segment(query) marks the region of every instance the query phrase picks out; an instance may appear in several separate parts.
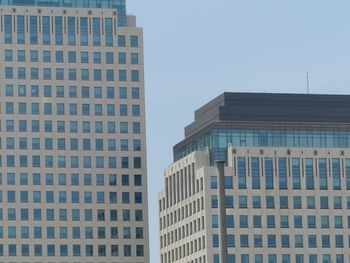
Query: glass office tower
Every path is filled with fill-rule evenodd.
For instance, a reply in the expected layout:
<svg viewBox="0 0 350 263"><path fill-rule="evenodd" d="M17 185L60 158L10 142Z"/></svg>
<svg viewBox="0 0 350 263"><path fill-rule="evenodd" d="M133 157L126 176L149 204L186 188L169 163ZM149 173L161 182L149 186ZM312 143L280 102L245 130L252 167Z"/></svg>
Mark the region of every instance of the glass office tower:
<svg viewBox="0 0 350 263"><path fill-rule="evenodd" d="M224 93L199 109L195 113L195 121L185 128L185 139L174 146L174 163L164 170L165 189L159 193L159 199L161 262L222 263L220 255L227 254L227 262L232 263L350 263L350 95L271 94L263 93ZM217 161L224 161L226 165L222 179L216 166Z"/></svg>
<svg viewBox="0 0 350 263"><path fill-rule="evenodd" d="M143 40L142 29L136 26L136 18L125 14L125 0L55 0L51 1L27 0L1 0L0 5L0 78L1 82L0 99L1 148L0 153L0 262L110 262L149 263L145 126L143 62Z"/></svg>

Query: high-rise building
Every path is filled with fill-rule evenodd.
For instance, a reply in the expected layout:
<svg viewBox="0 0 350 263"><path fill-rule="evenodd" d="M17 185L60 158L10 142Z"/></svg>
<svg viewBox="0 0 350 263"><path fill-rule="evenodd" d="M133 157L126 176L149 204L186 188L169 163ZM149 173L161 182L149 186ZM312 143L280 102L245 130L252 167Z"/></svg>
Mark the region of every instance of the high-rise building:
<svg viewBox="0 0 350 263"><path fill-rule="evenodd" d="M143 37L142 28L137 27L135 17L126 15L125 0L0 0L0 79L1 83L0 98L1 111L0 120L1 127L0 182L0 262L83 263L93 262L110 263L116 262L149 263L145 126L143 60Z"/></svg>
<svg viewBox="0 0 350 263"><path fill-rule="evenodd" d="M161 263L181 262L192 263L217 263L221 262L240 263L350 263L350 96L335 95L282 94L250 93L224 93L195 112L195 121L185 128L185 139L174 146L174 163L165 169L165 189L159 193ZM226 161L224 169L219 161Z"/></svg>

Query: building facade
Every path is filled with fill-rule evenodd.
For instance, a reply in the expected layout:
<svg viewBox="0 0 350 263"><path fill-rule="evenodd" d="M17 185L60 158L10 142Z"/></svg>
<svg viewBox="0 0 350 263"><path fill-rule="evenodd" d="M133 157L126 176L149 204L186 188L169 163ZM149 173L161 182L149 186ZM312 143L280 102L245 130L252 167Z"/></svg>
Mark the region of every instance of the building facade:
<svg viewBox="0 0 350 263"><path fill-rule="evenodd" d="M225 231L228 263L292 263L350 263L350 165L349 108L350 96L322 95L224 93L195 112L195 122L185 128L186 138L174 147L174 163L165 169L165 189L159 193L161 262L212 263L220 263L220 192L225 192L224 203ZM222 189L218 183L218 170L215 163L221 160L226 162L224 182Z"/></svg>
<svg viewBox="0 0 350 263"><path fill-rule="evenodd" d="M0 72L1 76L0 107L1 138L0 179L1 186L0 197L0 262L109 262L149 263L145 124L143 61L143 30L137 26L135 17L126 15L125 0L58 0L50 1L28 0L0 0L0 7Z"/></svg>

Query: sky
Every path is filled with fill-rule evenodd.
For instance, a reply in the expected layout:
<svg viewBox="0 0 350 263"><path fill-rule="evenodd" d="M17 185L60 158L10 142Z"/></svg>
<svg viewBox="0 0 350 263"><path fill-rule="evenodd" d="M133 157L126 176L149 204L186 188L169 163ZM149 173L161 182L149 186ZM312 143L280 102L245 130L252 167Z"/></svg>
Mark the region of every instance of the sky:
<svg viewBox="0 0 350 263"><path fill-rule="evenodd" d="M343 94L350 94L350 0L294 0L290 1L272 0L178 0L174 1L160 0L127 0L127 12L137 16L137 24L144 29L145 75L147 136L148 168L148 178L151 263L160 263L157 193L163 188L163 169L172 163L172 147L184 138L184 127L194 120L194 111L223 92L262 92L307 93L306 74L309 73L310 85L310 93Z"/></svg>

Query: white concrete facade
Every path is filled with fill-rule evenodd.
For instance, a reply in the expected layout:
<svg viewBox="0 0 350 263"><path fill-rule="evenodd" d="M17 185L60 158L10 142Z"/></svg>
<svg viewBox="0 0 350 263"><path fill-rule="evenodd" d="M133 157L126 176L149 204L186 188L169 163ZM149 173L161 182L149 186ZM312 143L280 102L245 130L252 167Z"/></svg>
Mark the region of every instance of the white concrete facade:
<svg viewBox="0 0 350 263"><path fill-rule="evenodd" d="M225 169L226 183L226 210L228 242L228 263L247 263L278 262L313 263L317 262L338 263L350 262L350 191L350 151L346 149L332 148L237 147L228 146L228 163ZM219 263L219 242L217 168L209 165L209 152L193 152L165 169L165 190L159 192L161 263L179 262L184 263Z"/></svg>
<svg viewBox="0 0 350 263"><path fill-rule="evenodd" d="M112 9L6 6L0 6L1 31L0 36L0 47L1 163L0 171L1 177L0 262L54 262L149 263L148 232L147 180L143 62L143 29L136 26L135 17L128 16L128 27L117 27L117 11ZM82 44L82 23L82 18L86 20L86 44ZM19 21L24 21L23 40L19 33ZM46 29L50 32L44 37L44 17L49 23ZM111 25L107 34L106 23ZM58 36L62 38L60 43L56 42ZM57 17L62 18L60 27ZM63 31L57 35L58 27ZM12 23L6 30L6 23Z"/></svg>

